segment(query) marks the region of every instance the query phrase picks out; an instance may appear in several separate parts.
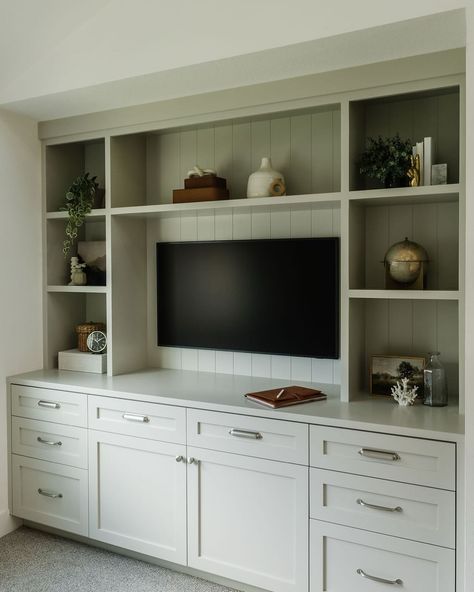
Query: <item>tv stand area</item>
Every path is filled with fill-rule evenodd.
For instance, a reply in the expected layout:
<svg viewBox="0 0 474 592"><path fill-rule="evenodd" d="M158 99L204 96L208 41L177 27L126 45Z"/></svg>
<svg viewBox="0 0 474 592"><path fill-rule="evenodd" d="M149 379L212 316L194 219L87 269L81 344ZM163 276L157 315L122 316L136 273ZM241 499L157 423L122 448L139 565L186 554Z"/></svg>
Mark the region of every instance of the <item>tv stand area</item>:
<svg viewBox="0 0 474 592"><path fill-rule="evenodd" d="M423 589L463 592L464 468L465 265L464 52L456 50L427 55L185 99L41 123L44 154L44 369L10 379L11 420L12 512L19 517L76 536L230 581L237 588L253 587L278 592L315 592L397 588L399 578L407 592ZM294 238L340 237L340 360L325 360L156 346L156 243L180 241L215 241ZM416 141L432 135L438 148L438 162L448 164L447 185L379 189L360 175L359 161L367 137L399 133ZM372 355L418 355L441 350L448 377L448 408L399 408L391 400L369 396L369 360ZM107 286L68 286L69 266L62 253L66 213L59 211L72 178L84 171L96 175L105 192L105 208L93 210L82 227L80 239L106 241ZM108 333L108 376L57 371L57 352L75 347L74 326L86 320L105 321ZM385 290L382 260L388 247L406 236L424 245L430 257L427 290ZM230 185L229 201L171 204L172 192L196 163L214 168ZM274 411L244 400L243 393L290 384L311 384L328 393L328 400ZM248 175L258 168L262 156L271 156L275 168L285 174L288 196L245 199Z"/></svg>
<svg viewBox="0 0 474 592"><path fill-rule="evenodd" d="M141 371L114 377L44 369L9 379L11 422L11 513L27 521L128 552L139 553L146 560L170 562L172 568L198 570L203 577L222 578L239 589L258 588L275 592L323 592L324 582L337 592L347 589L362 590L364 575L402 580L408 591L430 582L432 589L455 592L457 551L462 544L460 512L456 526L456 505L461 508L462 488L456 480L463 454L463 421L456 409L401 408L386 400L376 405L368 398L350 403L340 402L336 386L320 385L328 394L328 400L273 410L244 399L245 392L288 385L280 380L161 369Z"/></svg>

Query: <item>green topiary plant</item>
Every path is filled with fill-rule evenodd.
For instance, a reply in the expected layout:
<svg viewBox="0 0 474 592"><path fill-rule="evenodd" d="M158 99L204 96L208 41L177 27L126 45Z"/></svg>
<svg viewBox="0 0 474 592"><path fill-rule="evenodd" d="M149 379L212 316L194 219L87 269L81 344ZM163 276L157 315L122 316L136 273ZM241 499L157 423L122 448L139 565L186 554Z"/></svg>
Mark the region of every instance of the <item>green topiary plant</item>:
<svg viewBox="0 0 474 592"><path fill-rule="evenodd" d="M406 178L408 170L410 167L410 157L412 153L412 146L410 140L402 140L398 133L393 137L388 137L368 138L366 150L362 153L360 164L360 172L372 178L377 179L383 183L387 187L394 186L398 183L400 185L401 180Z"/></svg>
<svg viewBox="0 0 474 592"><path fill-rule="evenodd" d="M84 173L76 178L66 193L66 205L60 209L68 212L69 216L65 231L67 237L63 243L63 251L65 258L70 253L72 246L78 235L78 229L83 223L85 218L92 210L95 195L99 185L96 181L96 176L90 178L89 173Z"/></svg>

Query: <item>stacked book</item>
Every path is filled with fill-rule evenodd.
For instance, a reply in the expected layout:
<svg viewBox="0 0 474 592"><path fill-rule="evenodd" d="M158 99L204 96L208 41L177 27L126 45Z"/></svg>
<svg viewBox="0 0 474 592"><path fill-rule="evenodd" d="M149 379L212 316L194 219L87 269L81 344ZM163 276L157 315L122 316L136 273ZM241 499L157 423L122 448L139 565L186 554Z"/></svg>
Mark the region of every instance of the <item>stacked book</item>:
<svg viewBox="0 0 474 592"><path fill-rule="evenodd" d="M415 144L412 149L413 156L419 155L420 165L420 185L432 185L432 179L431 174L432 170L432 166L435 162L434 157L434 142L432 137L425 137L424 140Z"/></svg>
<svg viewBox="0 0 474 592"><path fill-rule="evenodd" d="M226 179L213 175L209 174L201 176L194 176L184 179L185 188L173 190L173 203L178 203L221 200L229 198L229 192L226 186Z"/></svg>

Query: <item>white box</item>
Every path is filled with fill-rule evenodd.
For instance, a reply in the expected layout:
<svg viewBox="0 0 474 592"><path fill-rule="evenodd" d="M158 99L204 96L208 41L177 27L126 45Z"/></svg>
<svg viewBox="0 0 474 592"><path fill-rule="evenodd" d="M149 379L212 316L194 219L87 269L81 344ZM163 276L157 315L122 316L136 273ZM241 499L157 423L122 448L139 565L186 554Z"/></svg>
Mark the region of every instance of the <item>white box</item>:
<svg viewBox="0 0 474 592"><path fill-rule="evenodd" d="M106 372L107 368L107 354L101 353L82 352L77 349L73 349L69 350L58 352L58 367L60 370L64 370L88 372L101 374Z"/></svg>

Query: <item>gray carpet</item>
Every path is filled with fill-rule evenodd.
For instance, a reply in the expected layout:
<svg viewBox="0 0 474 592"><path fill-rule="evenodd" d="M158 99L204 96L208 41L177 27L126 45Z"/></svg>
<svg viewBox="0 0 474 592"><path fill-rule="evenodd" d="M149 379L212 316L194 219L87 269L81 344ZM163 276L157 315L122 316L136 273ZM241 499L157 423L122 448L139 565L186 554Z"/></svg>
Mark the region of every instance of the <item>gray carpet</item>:
<svg viewBox="0 0 474 592"><path fill-rule="evenodd" d="M201 592L231 592L230 589L210 582L122 556L28 528L23 527L18 530L0 539L0 592Z"/></svg>

